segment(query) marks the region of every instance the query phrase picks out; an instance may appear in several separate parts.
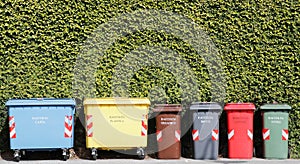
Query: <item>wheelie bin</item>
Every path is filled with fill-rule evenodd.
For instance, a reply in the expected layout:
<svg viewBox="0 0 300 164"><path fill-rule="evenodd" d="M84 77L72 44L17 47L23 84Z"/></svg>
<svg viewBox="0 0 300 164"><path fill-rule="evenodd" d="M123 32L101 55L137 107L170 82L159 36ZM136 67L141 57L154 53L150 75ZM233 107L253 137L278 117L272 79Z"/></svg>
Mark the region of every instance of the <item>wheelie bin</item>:
<svg viewBox="0 0 300 164"><path fill-rule="evenodd" d="M251 103L229 103L225 105L224 110L227 114L227 118L228 138L228 154L229 158L250 159L253 157L253 120L255 108L255 105Z"/></svg>
<svg viewBox="0 0 300 164"><path fill-rule="evenodd" d="M157 113L156 118L156 132L158 148L158 158L161 159L179 159L181 156L181 145L180 140L181 138L180 113L182 110L182 108L180 104L156 104L154 107L153 112Z"/></svg>
<svg viewBox="0 0 300 164"><path fill-rule="evenodd" d="M15 150L14 157L16 161L20 160L21 156L25 155L25 152L32 151L51 151L59 149L63 150L62 151L63 159L66 160L69 158L69 154L68 149L73 147L74 129L74 124L75 102L73 99L65 99L43 98L37 98L33 99L11 99L6 102L6 107L8 108L9 120L10 145L10 149Z"/></svg>
<svg viewBox="0 0 300 164"><path fill-rule="evenodd" d="M218 157L219 141L219 117L222 110L222 108L218 103L212 102L195 102L189 107L192 112L193 125L192 136L194 144L194 158L197 159L217 159Z"/></svg>
<svg viewBox="0 0 300 164"><path fill-rule="evenodd" d="M141 159L145 159L145 152L144 150L147 145L147 130L148 112L150 103L149 99L145 98L86 98L84 101L84 108L86 127L86 147L90 149L92 158L96 161L98 154L98 150L113 150L122 152L122 150L131 150L136 149L136 155Z"/></svg>
<svg viewBox="0 0 300 164"><path fill-rule="evenodd" d="M264 153L264 157L268 159L285 159L287 158L289 154L288 145L288 123L289 115L288 113L291 108L289 105L285 104L265 104L260 107L263 123L262 135L264 143L263 146Z"/></svg>

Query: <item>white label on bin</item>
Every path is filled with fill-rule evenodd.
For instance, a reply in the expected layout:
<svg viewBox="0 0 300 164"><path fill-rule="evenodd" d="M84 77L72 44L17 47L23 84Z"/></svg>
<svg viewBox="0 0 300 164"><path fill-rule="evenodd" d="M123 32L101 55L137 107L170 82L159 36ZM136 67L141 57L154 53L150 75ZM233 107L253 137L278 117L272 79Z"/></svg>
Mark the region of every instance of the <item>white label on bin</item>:
<svg viewBox="0 0 300 164"><path fill-rule="evenodd" d="M282 129L282 140L288 140L288 129Z"/></svg>
<svg viewBox="0 0 300 164"><path fill-rule="evenodd" d="M246 116L234 116L232 117L234 124L243 124L248 122L250 118Z"/></svg>
<svg viewBox="0 0 300 164"><path fill-rule="evenodd" d="M271 123L276 124L282 124L282 122L284 119L284 117L278 116L268 116L267 119L270 120Z"/></svg>
<svg viewBox="0 0 300 164"><path fill-rule="evenodd" d="M250 140L253 140L253 135L252 130L248 129L247 132L247 134Z"/></svg>
<svg viewBox="0 0 300 164"><path fill-rule="evenodd" d="M35 117L32 117L33 122L34 120L34 124L46 124L46 122L49 118L45 116L34 116Z"/></svg>
<svg viewBox="0 0 300 164"><path fill-rule="evenodd" d="M174 117L169 118L165 118L161 117L160 121L161 119L160 124L163 125L176 125L176 118Z"/></svg>
<svg viewBox="0 0 300 164"><path fill-rule="evenodd" d="M230 132L229 130L228 136L228 140L230 140L234 135L234 130L233 128Z"/></svg>
<svg viewBox="0 0 300 164"><path fill-rule="evenodd" d="M199 121L200 119L201 124L209 123L214 122L211 120L215 119L211 116L198 116Z"/></svg>
<svg viewBox="0 0 300 164"><path fill-rule="evenodd" d="M125 116L121 115L116 115L112 116L109 116L109 119L110 123L124 123L125 121Z"/></svg>

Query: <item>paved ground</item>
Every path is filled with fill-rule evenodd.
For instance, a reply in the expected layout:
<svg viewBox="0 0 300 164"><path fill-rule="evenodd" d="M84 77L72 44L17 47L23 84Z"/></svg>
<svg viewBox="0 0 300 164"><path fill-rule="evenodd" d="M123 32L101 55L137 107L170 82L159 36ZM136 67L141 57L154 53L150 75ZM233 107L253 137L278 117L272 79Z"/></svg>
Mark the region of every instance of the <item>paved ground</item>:
<svg viewBox="0 0 300 164"><path fill-rule="evenodd" d="M67 161L53 160L24 160L19 162L19 163L30 164L40 164L38 163L53 164L58 163L62 164L66 164L70 163L77 164L85 163L94 164L102 164L106 163L113 164L139 164L143 163L156 164L156 163L163 164L177 164L186 163L191 164L195 163L199 163L226 164L245 164L249 163L258 164L283 164L281 163L288 164L299 164L300 160L286 159L288 160L269 160L254 158L250 160L237 160L233 159L221 158L217 160L197 160L182 158L178 160L160 160L149 158L148 158L144 160L126 159L99 159L95 161L90 160L76 159L71 159ZM2 160L0 158L0 163L7 164L16 164L16 162L12 161Z"/></svg>
<svg viewBox="0 0 300 164"><path fill-rule="evenodd" d="M105 151L99 153L101 154L100 158L95 161L90 159L90 154L86 152L85 153L81 153L77 151L77 153L82 155L80 157L76 156L74 151L70 151L71 159L66 161L58 160L61 156L60 152L52 152L46 151L42 152L32 152L27 154L28 158L27 159L23 159L18 163L31 164L38 164L42 163L49 164L56 164L54 163L67 164L69 163L74 164L99 164L97 163L103 164L107 163L112 164L139 164L143 163L156 164L156 163L161 164L177 164L186 163L191 164L197 163L228 164L245 164L249 163L254 164L300 164L300 159L272 160L268 160L260 158L253 158L250 160L242 160L236 159L220 158L217 160L196 160L188 158L182 158L175 160L161 160L153 158L148 156L143 160L135 159L135 156L132 157L127 155L122 154L113 152L109 152ZM0 152L0 164L15 164L18 162L13 161L13 151Z"/></svg>

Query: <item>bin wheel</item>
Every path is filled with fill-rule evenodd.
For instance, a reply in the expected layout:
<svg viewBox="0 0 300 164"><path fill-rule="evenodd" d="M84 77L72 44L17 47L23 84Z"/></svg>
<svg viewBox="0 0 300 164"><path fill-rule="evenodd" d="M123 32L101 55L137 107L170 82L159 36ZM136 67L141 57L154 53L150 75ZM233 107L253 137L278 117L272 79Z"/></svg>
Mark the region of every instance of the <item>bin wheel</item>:
<svg viewBox="0 0 300 164"><path fill-rule="evenodd" d="M97 155L92 155L92 159L95 160L97 160Z"/></svg>
<svg viewBox="0 0 300 164"><path fill-rule="evenodd" d="M27 159L25 160L29 159L30 156L28 155L31 154L25 151L27 150L22 150L20 151L21 153L20 152L22 160L23 159Z"/></svg>
<svg viewBox="0 0 300 164"><path fill-rule="evenodd" d="M91 151L91 155L93 160L97 160L98 152L97 154L97 149L96 148L92 148Z"/></svg>
<svg viewBox="0 0 300 164"><path fill-rule="evenodd" d="M144 159L145 157L145 152L143 148L138 148L137 150L137 154L139 159Z"/></svg>
<svg viewBox="0 0 300 164"><path fill-rule="evenodd" d="M68 155L64 155L63 158L64 162L65 161L69 159L69 156Z"/></svg>
<svg viewBox="0 0 300 164"><path fill-rule="evenodd" d="M292 149L288 148L288 154L287 158L289 159L290 158L291 150Z"/></svg>
<svg viewBox="0 0 300 164"><path fill-rule="evenodd" d="M65 161L69 159L69 156L68 149L63 149L62 155L63 159L63 161Z"/></svg>
<svg viewBox="0 0 300 164"><path fill-rule="evenodd" d="M20 150L15 150L14 155L14 160L17 162L19 162L21 158Z"/></svg>
<svg viewBox="0 0 300 164"><path fill-rule="evenodd" d="M20 160L20 156L18 156L14 158L16 162L19 162Z"/></svg>
<svg viewBox="0 0 300 164"><path fill-rule="evenodd" d="M253 157L256 157L256 151L254 147L253 150Z"/></svg>

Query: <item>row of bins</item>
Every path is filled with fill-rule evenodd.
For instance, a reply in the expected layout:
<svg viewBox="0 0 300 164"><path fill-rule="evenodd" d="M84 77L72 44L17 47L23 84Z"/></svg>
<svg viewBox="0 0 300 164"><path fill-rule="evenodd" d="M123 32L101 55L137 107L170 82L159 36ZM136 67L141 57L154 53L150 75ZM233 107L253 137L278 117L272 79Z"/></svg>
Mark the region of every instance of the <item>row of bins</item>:
<svg viewBox="0 0 300 164"><path fill-rule="evenodd" d="M72 99L13 99L6 102L9 112L10 148L15 151L14 156L16 160L20 160L21 156L27 151L52 150L61 149L64 161L69 158L68 149L73 148L74 136L74 125L75 101ZM141 159L145 158L145 149L147 146L148 117L150 102L147 98L104 98L100 99L85 99L83 104L84 108L86 132L86 147L91 150L91 156L94 160L98 158L98 150L135 150L137 156ZM217 159L219 146L219 118L223 108L217 103L210 102L210 103L197 102L191 104L190 109L193 122L190 133L193 142L194 156L195 159ZM228 150L228 157L233 158L248 159L253 157L253 122L255 107L253 103L227 103L224 108L227 114ZM264 158L286 159L288 155L288 111L292 108L285 104L267 104L260 107L263 119L262 138L264 141ZM181 157L181 116L182 106L179 104L156 104L153 109L156 114L156 136L158 148L158 158L163 159L177 159Z"/></svg>
<svg viewBox="0 0 300 164"><path fill-rule="evenodd" d="M253 134L254 112L256 109L255 105L251 103L229 103L224 106L224 111L226 111L227 119L228 149L228 158L247 159L252 159L254 151L253 144ZM217 103L193 103L189 109L193 111L193 125L192 136L194 143L194 159L218 159L219 121L219 117L223 108ZM271 159L285 159L289 157L288 142L288 123L290 106L286 104L279 104L275 103L273 104L267 104L260 106L262 121L262 130L263 150L264 158Z"/></svg>
<svg viewBox="0 0 300 164"><path fill-rule="evenodd" d="M260 106L261 113L262 119L262 140L264 141L263 146L263 153L265 158L270 159L285 159L289 156L288 143L288 123L289 115L288 113L291 108L288 104L279 104L275 103L273 104L267 104ZM252 158L253 154L253 127L255 106L251 103L230 103L225 105L224 109L227 113L228 143L228 148L229 158L243 158L248 159Z"/></svg>

